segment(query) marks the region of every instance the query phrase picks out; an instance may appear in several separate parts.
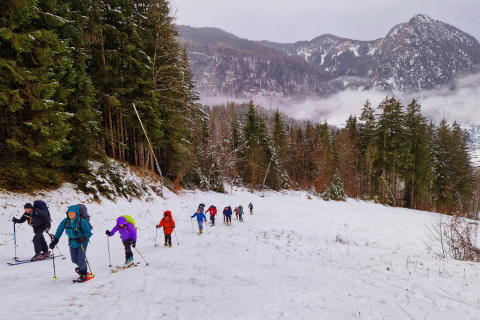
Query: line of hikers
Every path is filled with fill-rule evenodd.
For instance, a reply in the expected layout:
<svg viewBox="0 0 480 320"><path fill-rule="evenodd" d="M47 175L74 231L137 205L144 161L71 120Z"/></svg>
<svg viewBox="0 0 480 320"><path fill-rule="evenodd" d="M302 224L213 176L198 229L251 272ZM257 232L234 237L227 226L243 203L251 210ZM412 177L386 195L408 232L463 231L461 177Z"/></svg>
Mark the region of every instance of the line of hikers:
<svg viewBox="0 0 480 320"><path fill-rule="evenodd" d="M209 213L210 215L211 226L215 226L215 217L217 213L217 209L216 206L212 205L204 212L205 204L201 203L198 207L196 213L191 217L193 220L196 216L199 229L199 234L203 234L203 222L207 221L205 213ZM223 221L227 226L231 226L231 217L233 213L230 205L225 207L223 211ZM236 217L239 222L243 222L243 215L244 213L242 204L234 209ZM252 203L249 203L248 207L250 210L250 215L254 214L253 213L253 207Z"/></svg>
<svg viewBox="0 0 480 320"><path fill-rule="evenodd" d="M93 228L90 222L90 218L86 206L82 204L78 204L69 206L66 212L66 217L60 223L57 228L55 235L50 234L51 222L50 214L47 205L42 200L36 200L33 205L27 202L24 206L24 213L20 219L14 217L12 221L14 224L27 222L33 227L34 235L33 240L35 255L31 258L31 262L49 257L51 253L48 248L53 250L57 245L64 231L68 237L68 243L72 262L77 265L75 272L79 274L79 282L85 281L92 276L87 269L88 261L86 257L86 252ZM128 215L124 215L117 218L116 224L111 230L106 230L105 234L109 237L113 236L118 230L125 249L125 259L124 268L134 265L133 253L131 247L136 248L137 234L136 224L133 218ZM164 228L165 241L164 245L172 248L172 242L171 235L175 227L175 221L173 220L171 211L167 210L156 228ZM201 203L196 212L191 218L197 217L197 221L199 226L200 234L203 232L203 222L207 220L204 211L205 205ZM224 223L231 225L232 208L229 206L224 208ZM210 218L213 227L215 223L215 216L218 210L212 204L206 212L210 214ZM235 209L238 220L243 222L243 208L240 206ZM47 246L43 233L50 235L51 243ZM253 214L253 205L249 203L250 214Z"/></svg>

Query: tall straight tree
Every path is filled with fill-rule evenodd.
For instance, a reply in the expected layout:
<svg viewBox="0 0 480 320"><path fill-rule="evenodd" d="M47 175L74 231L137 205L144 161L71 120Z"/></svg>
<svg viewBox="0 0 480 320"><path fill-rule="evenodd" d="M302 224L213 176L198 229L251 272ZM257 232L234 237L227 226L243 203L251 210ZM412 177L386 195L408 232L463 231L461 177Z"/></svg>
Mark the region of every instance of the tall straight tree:
<svg viewBox="0 0 480 320"><path fill-rule="evenodd" d="M404 194L405 202L405 206L409 208L424 208L430 197L430 184L433 178L433 169L432 146L431 136L426 119L421 115L421 106L414 98L408 106L407 104L405 115L405 149L403 161L404 165L403 176L406 185Z"/></svg>
<svg viewBox="0 0 480 320"><path fill-rule="evenodd" d="M406 151L404 129L403 125L404 121L404 116L403 107L400 102L393 98L387 98L379 105L380 113L377 131L378 138L379 160L379 165L382 169L381 184L381 199L385 202L393 202L394 205L398 197L397 193L398 179L402 172L402 158Z"/></svg>
<svg viewBox="0 0 480 320"><path fill-rule="evenodd" d="M375 111L368 99L363 106L361 115L359 119L359 141L360 163L364 163L361 169L363 171L365 187L367 198L372 199L377 189L379 176L378 169L374 166L378 159L378 149L377 125Z"/></svg>
<svg viewBox="0 0 480 320"><path fill-rule="evenodd" d="M91 18L95 13L91 11L92 0L66 0L56 3L57 14L63 18L56 29L62 40L68 43L70 57L72 61L72 68L62 77L62 85L64 89L70 91L65 107L66 111L73 116L69 117L70 130L67 138L71 144L71 148L64 156L67 166L67 171L75 175L84 173L88 171L88 161L96 151L97 145L94 143L98 137L102 115L96 109L95 92L90 77L86 70L91 58L91 44L95 31L98 27L93 23Z"/></svg>

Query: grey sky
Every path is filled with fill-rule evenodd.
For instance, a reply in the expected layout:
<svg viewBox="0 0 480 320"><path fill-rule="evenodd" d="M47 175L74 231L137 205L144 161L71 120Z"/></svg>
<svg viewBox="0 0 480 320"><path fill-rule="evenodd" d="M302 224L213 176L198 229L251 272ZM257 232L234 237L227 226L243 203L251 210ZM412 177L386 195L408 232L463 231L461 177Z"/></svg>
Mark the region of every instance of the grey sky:
<svg viewBox="0 0 480 320"><path fill-rule="evenodd" d="M393 26L400 23L406 22L417 13L424 13L434 19L448 23L466 32L480 40L480 0L474 0L170 0L174 13L176 10L176 23L200 27L217 27L240 37L252 40L268 40L278 42L294 42L304 40L310 40L319 35L328 33L347 38L358 40L372 40L384 37Z"/></svg>

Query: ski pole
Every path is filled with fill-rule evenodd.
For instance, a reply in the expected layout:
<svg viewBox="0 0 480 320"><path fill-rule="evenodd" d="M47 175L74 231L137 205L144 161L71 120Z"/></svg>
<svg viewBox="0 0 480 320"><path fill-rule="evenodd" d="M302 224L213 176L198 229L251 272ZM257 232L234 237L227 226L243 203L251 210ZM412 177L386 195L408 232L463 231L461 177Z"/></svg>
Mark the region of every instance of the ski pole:
<svg viewBox="0 0 480 320"><path fill-rule="evenodd" d="M205 220L205 224L207 231L208 235L209 233L208 222Z"/></svg>
<svg viewBox="0 0 480 320"><path fill-rule="evenodd" d="M59 251L60 255L63 255L58 246L57 244L56 249ZM62 260L66 259L65 255L62 259Z"/></svg>
<svg viewBox="0 0 480 320"><path fill-rule="evenodd" d="M53 269L54 273L53 280L57 280L56 272L55 263L55 258L54 251L52 248L52 255Z"/></svg>
<svg viewBox="0 0 480 320"><path fill-rule="evenodd" d="M175 229L174 228L174 233L177 241L177 245L179 245L178 239L176 233Z"/></svg>
<svg viewBox="0 0 480 320"><path fill-rule="evenodd" d="M19 258L16 255L16 246L17 248L16 239L16 224L17 223L13 222L14 230L14 243L15 251L14 260L16 260Z"/></svg>
<svg viewBox="0 0 480 320"><path fill-rule="evenodd" d="M84 254L87 265L90 270L90 272L93 276L93 273L88 261L86 254L86 251L85 251L82 243L81 246L82 251Z"/></svg>
<svg viewBox="0 0 480 320"><path fill-rule="evenodd" d="M134 247L137 252L142 258L144 260L146 264L146 265L150 265L149 264L144 258L141 254L136 247Z"/></svg>
<svg viewBox="0 0 480 320"><path fill-rule="evenodd" d="M66 256L64 256L63 255L63 254L59 248L57 244L56 246L55 246L58 251L60 255L62 255L63 257L62 260L66 259ZM55 236L49 233L47 233L49 236L51 241L53 241L54 237ZM53 254L53 250L52 248L52 252Z"/></svg>
<svg viewBox="0 0 480 320"><path fill-rule="evenodd" d="M154 247L155 246L156 248L157 244L157 238L158 228L156 227L155 243Z"/></svg>
<svg viewBox="0 0 480 320"><path fill-rule="evenodd" d="M109 263L109 267L113 266L111 264L110 248L109 247L109 237L107 234L107 245L108 249Z"/></svg>
<svg viewBox="0 0 480 320"><path fill-rule="evenodd" d="M192 231L192 233L195 233L193 225L193 221L191 217Z"/></svg>

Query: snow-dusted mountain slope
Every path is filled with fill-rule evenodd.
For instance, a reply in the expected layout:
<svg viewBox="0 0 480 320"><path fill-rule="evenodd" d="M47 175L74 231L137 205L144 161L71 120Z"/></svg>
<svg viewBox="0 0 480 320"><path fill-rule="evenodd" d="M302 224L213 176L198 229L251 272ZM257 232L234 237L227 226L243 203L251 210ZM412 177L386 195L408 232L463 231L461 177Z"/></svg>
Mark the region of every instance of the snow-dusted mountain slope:
<svg viewBox="0 0 480 320"><path fill-rule="evenodd" d="M237 98L266 97L285 99L326 96L346 89L375 90L397 93L411 93L431 89L453 86L455 78L478 71L480 60L480 45L477 39L451 25L434 19L424 14L418 14L406 22L393 27L384 38L368 41L361 41L343 38L329 34L321 35L311 40L285 44L266 41L256 42L242 39L218 29L178 26L181 42L187 47L190 63L197 82L197 88L203 97L210 96L225 96Z"/></svg>
<svg viewBox="0 0 480 320"><path fill-rule="evenodd" d="M87 255L96 278L84 284L73 284L71 280L75 278L74 267L69 258L55 260L57 280L53 281L52 260L7 267L14 255L12 216L20 216L24 203L34 198L6 192L0 193L1 216L0 236L0 319L275 319L477 319L480 311L480 268L477 264L440 259L426 249L427 226L437 221L437 214L383 206L354 200L343 202L328 202L310 197L304 192L271 193L262 197L244 190L233 190L232 194L186 191L180 196L167 191L165 199L152 195L142 200L89 202L87 196L78 193L68 184L58 190L34 196L46 200L51 209L54 229L65 215L66 206L80 202L87 202L94 228ZM137 248L150 265L147 265L135 250L134 259L141 262L140 266L114 274L110 272L105 230L113 228L117 216L128 213L135 218L139 231ZM244 224L234 220L230 228L220 223L200 237L193 232L190 217L200 202L216 205L220 212L227 205L247 207L250 201L254 206L254 215L246 214ZM157 241L161 246L154 247L156 232L155 225L167 209L172 211L177 226L172 248L163 247L163 231L158 232ZM33 254L31 226L24 224L16 227L17 255L21 258L30 258ZM123 247L117 235L110 239L112 266L123 264ZM58 244L62 253L69 255L65 234Z"/></svg>

